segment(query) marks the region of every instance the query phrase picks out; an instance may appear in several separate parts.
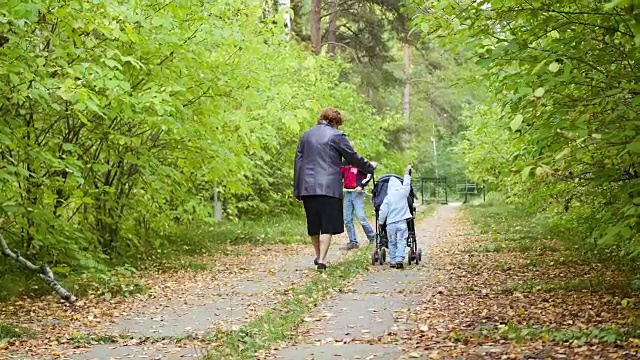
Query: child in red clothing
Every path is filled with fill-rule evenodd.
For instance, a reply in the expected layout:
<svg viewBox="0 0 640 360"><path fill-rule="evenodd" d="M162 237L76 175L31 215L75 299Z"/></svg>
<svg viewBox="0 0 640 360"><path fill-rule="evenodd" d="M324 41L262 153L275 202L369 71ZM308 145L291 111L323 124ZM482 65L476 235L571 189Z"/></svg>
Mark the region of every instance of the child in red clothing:
<svg viewBox="0 0 640 360"><path fill-rule="evenodd" d="M372 174L367 174L361 171L357 168L343 163L341 169L344 182L344 189L346 190L344 195L343 210L345 226L349 237L348 249L355 249L359 247L354 224L354 212L368 239L371 242L375 240L375 233L368 220L365 214L364 203L365 194L363 188L369 183L372 178Z"/></svg>

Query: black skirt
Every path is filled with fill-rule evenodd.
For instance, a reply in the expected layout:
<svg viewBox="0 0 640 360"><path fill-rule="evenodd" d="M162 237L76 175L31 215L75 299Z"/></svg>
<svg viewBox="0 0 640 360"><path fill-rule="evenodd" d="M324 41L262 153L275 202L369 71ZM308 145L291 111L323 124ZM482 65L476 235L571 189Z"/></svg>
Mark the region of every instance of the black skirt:
<svg viewBox="0 0 640 360"><path fill-rule="evenodd" d="M342 199L323 195L316 195L312 196L306 196L302 197L306 215L308 232L309 236L324 234L340 234L344 232L343 209Z"/></svg>

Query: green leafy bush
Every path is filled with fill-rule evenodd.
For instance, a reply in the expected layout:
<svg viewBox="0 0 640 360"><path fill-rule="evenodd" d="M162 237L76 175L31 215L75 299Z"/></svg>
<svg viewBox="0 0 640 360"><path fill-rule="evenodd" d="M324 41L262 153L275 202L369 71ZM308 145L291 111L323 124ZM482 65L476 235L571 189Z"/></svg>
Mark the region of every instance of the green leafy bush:
<svg viewBox="0 0 640 360"><path fill-rule="evenodd" d="M472 179L499 187L509 194L508 201L521 204L532 213L546 213L558 229L569 231L585 245L582 249L602 249L633 264L640 258L640 107L639 87L640 79L640 25L638 21L640 10L631 0L576 3L557 0L526 4L515 1L442 1L418 0L413 2L419 10L414 22L428 39L447 46L476 64L475 81L483 83L490 96L482 106L469 108L464 117L467 127L458 150Z"/></svg>
<svg viewBox="0 0 640 360"><path fill-rule="evenodd" d="M188 237L185 229L218 240L223 232L227 241L274 241L274 235L225 225L214 231L212 197L214 186L218 187L229 218L244 219L277 216L290 212L295 203L291 197L292 162L299 133L313 125L322 106L337 106L346 116L345 130L358 144L358 150L376 160L385 152L384 133L396 123L395 115L383 116L374 113L352 85L340 81L340 74L349 67L343 62L313 56L298 44L284 41L279 27L261 18L261 5L253 1L175 1L164 4L109 0L96 2L11 1L2 12L0 24L1 44L0 49L0 157L0 207L2 231L11 247L35 261L49 263L60 274L79 272L108 274L104 265L126 264L134 253L152 257L159 251L180 252ZM4 260L0 260L0 272L12 266Z"/></svg>

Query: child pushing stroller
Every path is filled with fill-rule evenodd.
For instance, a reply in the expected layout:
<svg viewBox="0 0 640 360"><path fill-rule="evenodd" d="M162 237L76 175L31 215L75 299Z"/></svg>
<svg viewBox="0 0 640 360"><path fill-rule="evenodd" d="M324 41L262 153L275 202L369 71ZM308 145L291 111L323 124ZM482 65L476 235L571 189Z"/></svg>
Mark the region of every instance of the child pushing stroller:
<svg viewBox="0 0 640 360"><path fill-rule="evenodd" d="M421 259L421 250L417 249L413 211L413 194L411 186L411 166L409 165L406 170L403 179L394 175L386 175L381 178L374 189L374 205L376 212L377 228L378 234L376 248L373 256L375 261L378 256L381 265L384 261L384 246L388 244L390 266L393 268L404 269L405 247L409 245L409 265L413 260L417 264Z"/></svg>

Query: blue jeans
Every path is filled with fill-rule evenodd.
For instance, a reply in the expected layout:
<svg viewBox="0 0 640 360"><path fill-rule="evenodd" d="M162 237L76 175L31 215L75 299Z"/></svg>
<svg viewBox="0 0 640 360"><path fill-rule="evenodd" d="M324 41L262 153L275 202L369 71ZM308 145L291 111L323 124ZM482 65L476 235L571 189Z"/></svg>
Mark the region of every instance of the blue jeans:
<svg viewBox="0 0 640 360"><path fill-rule="evenodd" d="M408 234L408 230L406 220L403 220L392 223L386 225L387 233L389 244L389 263L400 263L404 262L405 258L405 251Z"/></svg>
<svg viewBox="0 0 640 360"><path fill-rule="evenodd" d="M358 243L354 223L354 216L353 218L354 211L358 221L361 225L368 239L371 241L375 240L375 232L369 223L365 213L364 202L365 196L365 192L355 192L349 191L344 193L343 213L344 211L344 220L350 243Z"/></svg>

